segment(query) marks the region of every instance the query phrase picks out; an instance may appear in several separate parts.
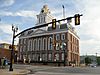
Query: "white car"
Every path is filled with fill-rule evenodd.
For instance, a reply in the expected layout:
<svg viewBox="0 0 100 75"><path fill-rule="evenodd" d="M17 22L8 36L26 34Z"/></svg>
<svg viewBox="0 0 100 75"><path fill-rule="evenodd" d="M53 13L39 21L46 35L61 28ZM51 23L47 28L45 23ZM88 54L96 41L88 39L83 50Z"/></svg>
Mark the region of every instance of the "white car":
<svg viewBox="0 0 100 75"><path fill-rule="evenodd" d="M91 67L96 67L96 64L90 64Z"/></svg>

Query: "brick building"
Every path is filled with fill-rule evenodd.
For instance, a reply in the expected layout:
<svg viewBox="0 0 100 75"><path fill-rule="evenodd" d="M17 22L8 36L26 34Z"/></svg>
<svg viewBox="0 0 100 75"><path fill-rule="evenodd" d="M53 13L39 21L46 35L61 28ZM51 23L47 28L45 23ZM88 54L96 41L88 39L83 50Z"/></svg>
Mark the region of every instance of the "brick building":
<svg viewBox="0 0 100 75"><path fill-rule="evenodd" d="M10 51L9 46L12 44L2 43L0 45L0 58L3 58L4 57L8 59L9 60L10 60L11 54L11 49ZM15 45L15 49L14 52L16 57L14 57L16 61L17 53L18 55L18 51L17 47L18 49L17 45Z"/></svg>
<svg viewBox="0 0 100 75"><path fill-rule="evenodd" d="M21 60L25 60L23 59L29 60L35 62L35 61L39 62L37 61L50 62L65 62L67 66L68 65L74 63L74 64L79 65L80 61L79 52L79 38L76 33L75 30L75 29L71 24L67 22L68 23L64 23L62 24L58 23L55 30L52 29L52 26L45 27L27 31L20 35L19 40L19 59ZM39 15L37 15L37 21L36 26L39 25L51 22L53 18L50 13L50 10L49 10L47 5L44 5Z"/></svg>

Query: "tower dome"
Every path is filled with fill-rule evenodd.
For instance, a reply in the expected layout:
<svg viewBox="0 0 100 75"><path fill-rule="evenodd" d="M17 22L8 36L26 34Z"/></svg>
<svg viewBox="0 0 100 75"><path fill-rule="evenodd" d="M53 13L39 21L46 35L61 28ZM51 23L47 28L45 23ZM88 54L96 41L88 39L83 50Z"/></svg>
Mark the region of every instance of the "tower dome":
<svg viewBox="0 0 100 75"><path fill-rule="evenodd" d="M48 5L44 5L43 8L42 8L40 13L50 14L50 9L49 11Z"/></svg>

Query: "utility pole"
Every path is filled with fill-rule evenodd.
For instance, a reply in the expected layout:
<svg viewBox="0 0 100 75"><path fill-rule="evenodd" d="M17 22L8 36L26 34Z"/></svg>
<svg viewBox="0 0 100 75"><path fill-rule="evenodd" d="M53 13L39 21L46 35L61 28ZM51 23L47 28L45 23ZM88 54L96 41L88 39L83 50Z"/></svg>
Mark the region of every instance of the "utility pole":
<svg viewBox="0 0 100 75"><path fill-rule="evenodd" d="M99 53L96 53L96 64L97 62L97 54Z"/></svg>
<svg viewBox="0 0 100 75"><path fill-rule="evenodd" d="M12 41L12 45L8 48L12 49L11 52L10 64L9 71L13 71L13 66L12 68L14 57L14 41L15 37L14 39L15 35L15 32L17 32L18 28L13 26L12 24L13 37Z"/></svg>

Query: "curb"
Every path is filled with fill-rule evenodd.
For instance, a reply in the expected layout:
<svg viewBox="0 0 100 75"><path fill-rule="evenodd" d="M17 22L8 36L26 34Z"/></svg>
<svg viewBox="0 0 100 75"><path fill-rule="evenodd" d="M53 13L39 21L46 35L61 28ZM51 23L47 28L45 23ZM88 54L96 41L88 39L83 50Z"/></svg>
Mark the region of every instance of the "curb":
<svg viewBox="0 0 100 75"><path fill-rule="evenodd" d="M29 73L31 71L22 71L18 73L12 73L12 75L25 75Z"/></svg>
<svg viewBox="0 0 100 75"><path fill-rule="evenodd" d="M13 70L15 71L8 71L8 69L3 69L0 71L0 75L27 75L27 74L31 72L28 70L15 69Z"/></svg>

